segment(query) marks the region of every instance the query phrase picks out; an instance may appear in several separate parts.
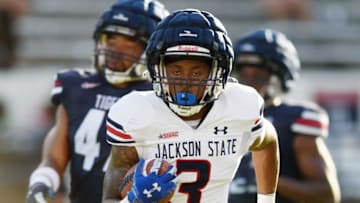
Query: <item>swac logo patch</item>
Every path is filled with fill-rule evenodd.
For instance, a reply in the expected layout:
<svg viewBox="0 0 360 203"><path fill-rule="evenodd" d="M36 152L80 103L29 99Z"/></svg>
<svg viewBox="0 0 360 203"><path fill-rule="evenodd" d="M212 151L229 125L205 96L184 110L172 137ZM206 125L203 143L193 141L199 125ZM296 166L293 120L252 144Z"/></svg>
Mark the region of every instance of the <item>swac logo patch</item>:
<svg viewBox="0 0 360 203"><path fill-rule="evenodd" d="M173 132L169 132L160 134L159 138L161 139L165 139L169 138L176 137L179 135L179 132L177 131Z"/></svg>
<svg viewBox="0 0 360 203"><path fill-rule="evenodd" d="M229 127L225 126L221 129L217 126L215 127L214 128L214 134L217 135L220 133L223 133L221 134L225 135L229 132L227 130L228 128Z"/></svg>

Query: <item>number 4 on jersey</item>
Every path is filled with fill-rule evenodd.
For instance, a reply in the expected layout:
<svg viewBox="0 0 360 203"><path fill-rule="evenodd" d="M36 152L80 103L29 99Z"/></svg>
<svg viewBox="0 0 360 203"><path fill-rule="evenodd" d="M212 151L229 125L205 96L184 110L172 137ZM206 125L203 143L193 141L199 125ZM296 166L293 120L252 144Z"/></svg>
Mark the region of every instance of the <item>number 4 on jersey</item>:
<svg viewBox="0 0 360 203"><path fill-rule="evenodd" d="M100 144L97 140L97 136L103 120L105 115L105 111L100 110L96 109L91 109L87 114L76 132L74 139L75 145L75 151L76 153L84 156L83 169L86 171L90 171L94 164L95 159L99 156L100 152Z"/></svg>

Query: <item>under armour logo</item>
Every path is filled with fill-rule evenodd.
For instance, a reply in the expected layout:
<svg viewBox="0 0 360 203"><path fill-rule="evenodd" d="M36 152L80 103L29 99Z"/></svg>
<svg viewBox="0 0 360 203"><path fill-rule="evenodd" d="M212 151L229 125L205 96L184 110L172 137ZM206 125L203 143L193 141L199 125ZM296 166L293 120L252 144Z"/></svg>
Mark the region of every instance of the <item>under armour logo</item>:
<svg viewBox="0 0 360 203"><path fill-rule="evenodd" d="M145 189L144 188L143 194L145 194L147 198L151 198L152 197L152 193L156 191L160 192L161 191L161 187L159 186L157 182L153 183L153 188L149 190Z"/></svg>
<svg viewBox="0 0 360 203"><path fill-rule="evenodd" d="M183 33L179 33L179 37L198 37L198 34L193 33L192 34L190 30L184 30Z"/></svg>
<svg viewBox="0 0 360 203"><path fill-rule="evenodd" d="M214 134L217 135L218 135L219 132L222 132L224 135L228 133L227 132L228 127L226 126L225 125L223 129L219 129L216 125L216 127L214 127Z"/></svg>

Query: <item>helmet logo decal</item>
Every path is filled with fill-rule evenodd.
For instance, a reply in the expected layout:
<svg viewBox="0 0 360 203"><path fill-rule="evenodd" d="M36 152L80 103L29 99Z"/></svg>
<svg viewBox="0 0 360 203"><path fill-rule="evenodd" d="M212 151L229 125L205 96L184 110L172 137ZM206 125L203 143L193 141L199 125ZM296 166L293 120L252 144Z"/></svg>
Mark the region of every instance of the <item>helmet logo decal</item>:
<svg viewBox="0 0 360 203"><path fill-rule="evenodd" d="M93 83L89 82L85 82L81 84L81 88L84 89L90 89L100 86L100 83Z"/></svg>
<svg viewBox="0 0 360 203"><path fill-rule="evenodd" d="M184 30L183 33L179 33L179 37L196 37L197 39L198 36L198 34L194 33L193 33L189 30Z"/></svg>
<svg viewBox="0 0 360 203"><path fill-rule="evenodd" d="M179 51L192 51L196 52L199 51L199 47L197 46L190 46L192 45L189 46L179 45L178 48Z"/></svg>
<svg viewBox="0 0 360 203"><path fill-rule="evenodd" d="M241 50L246 51L255 51L255 49L254 45L250 44L251 43L248 43L244 44L242 47L241 45Z"/></svg>
<svg viewBox="0 0 360 203"><path fill-rule="evenodd" d="M127 21L130 19L122 13L118 13L118 14L113 16L113 20L114 19L122 21Z"/></svg>
<svg viewBox="0 0 360 203"><path fill-rule="evenodd" d="M268 43L272 43L274 41L273 38L273 32L271 30L267 29L265 29L264 34L265 34L265 38Z"/></svg>
<svg viewBox="0 0 360 203"><path fill-rule="evenodd" d="M176 46L167 48L166 52L167 51L175 51L192 52L197 52L210 53L210 50L203 47L198 46L194 45L180 45Z"/></svg>

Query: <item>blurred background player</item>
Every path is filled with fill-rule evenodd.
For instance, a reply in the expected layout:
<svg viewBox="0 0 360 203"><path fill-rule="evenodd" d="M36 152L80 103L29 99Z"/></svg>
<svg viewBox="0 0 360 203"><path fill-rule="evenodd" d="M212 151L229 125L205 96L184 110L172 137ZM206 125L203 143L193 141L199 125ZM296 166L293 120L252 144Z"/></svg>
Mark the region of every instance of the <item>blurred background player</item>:
<svg viewBox="0 0 360 203"><path fill-rule="evenodd" d="M117 202L122 198L122 202L158 202L175 190L171 203L226 202L230 183L242 157L249 150L254 151L254 159L258 188L259 203L274 203L279 166L277 137L273 126L263 118L263 100L254 88L239 84L226 82L232 69L233 51L231 42L221 21L210 13L193 9L176 10L161 22L151 36L146 50L148 70L153 81L154 91L134 91L120 99L111 107L107 120L107 141L112 144L111 161L104 179L104 199L108 202ZM143 161L154 158L165 159L177 168L176 176L177 188L172 184L175 177L173 169L160 176L151 174L147 176L135 172L132 189L125 198L119 195L119 184L130 167L139 162L135 171L142 170Z"/></svg>
<svg viewBox="0 0 360 203"><path fill-rule="evenodd" d="M328 132L328 117L325 111L315 104L308 102L303 102L280 99L281 94L288 92L298 75L300 68L300 64L297 52L292 42L282 33L268 29L261 29L244 35L235 45L234 74L240 82L254 87L263 97L265 101L265 117L272 122L278 133L280 149L280 174L277 192L277 203L284 203L296 202L333 203L340 202L340 192L336 169L331 156L324 142ZM250 154L243 159L231 186L229 202L256 202L256 184Z"/></svg>
<svg viewBox="0 0 360 203"><path fill-rule="evenodd" d="M169 13L160 2L149 0L124 0L115 2L108 10L104 12L98 21L94 34L95 45L94 64L96 70L69 70L58 73L55 79L55 86L52 91L52 101L57 105L56 119L55 124L48 134L44 142L42 160L39 166L33 172L30 177L28 194L26 199L26 203L41 202L46 202L49 197L53 197L58 188L67 165L70 164L70 171L71 185L70 198L71 202L101 202L103 176L107 166L107 159L111 148L105 141L105 117L111 105L119 98L133 90L144 90L151 89L151 83L142 75L145 68L143 53L150 35L159 21Z"/></svg>

